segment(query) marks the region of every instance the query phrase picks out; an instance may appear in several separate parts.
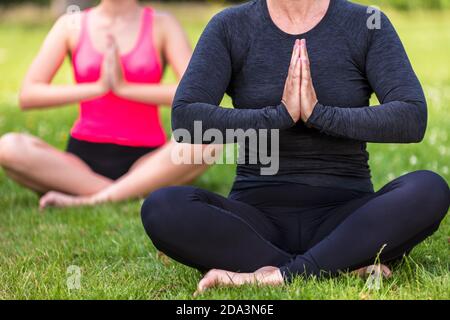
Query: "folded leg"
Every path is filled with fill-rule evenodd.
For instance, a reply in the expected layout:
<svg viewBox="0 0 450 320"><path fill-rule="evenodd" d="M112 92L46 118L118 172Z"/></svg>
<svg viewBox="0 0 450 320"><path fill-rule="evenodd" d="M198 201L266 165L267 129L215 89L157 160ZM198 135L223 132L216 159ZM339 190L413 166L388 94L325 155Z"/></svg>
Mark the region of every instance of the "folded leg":
<svg viewBox="0 0 450 320"><path fill-rule="evenodd" d="M201 270L207 270L215 268L238 272L251 272L263 266L280 266L290 260L292 256L271 244L276 241L277 230L265 216L257 209L245 203L225 198L219 195L193 187L167 187L154 192L146 199L141 211L143 223L146 231L156 247L161 251L178 261Z"/></svg>
<svg viewBox="0 0 450 320"><path fill-rule="evenodd" d="M381 258L382 262L393 260L401 256L436 231L440 223L447 213L449 206L449 189L445 180L436 174L429 171L418 171L403 176L388 184L353 211L341 213L339 217L331 215L317 231L316 237L321 239L302 255L298 255L287 264L281 268L288 279L297 274L319 275L323 272L330 274L335 274L340 271L357 268L372 263L382 248ZM330 232L330 224L335 228ZM348 215L341 220L342 215Z"/></svg>

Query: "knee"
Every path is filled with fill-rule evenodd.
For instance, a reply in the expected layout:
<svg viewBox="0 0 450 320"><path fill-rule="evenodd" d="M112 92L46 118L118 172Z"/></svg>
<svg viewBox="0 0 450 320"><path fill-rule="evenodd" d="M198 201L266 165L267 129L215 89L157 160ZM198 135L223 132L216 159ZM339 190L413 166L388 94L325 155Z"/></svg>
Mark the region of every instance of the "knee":
<svg viewBox="0 0 450 320"><path fill-rule="evenodd" d="M182 225L183 221L185 218L183 212L187 210L187 196L191 191L192 187L178 187L167 187L154 191L147 197L142 206L141 211L141 218L146 232L153 242L159 242L174 236L177 231L177 226Z"/></svg>
<svg viewBox="0 0 450 320"><path fill-rule="evenodd" d="M172 191L171 190L172 187L167 187L155 191L150 194L145 200L141 208L141 216L142 222L146 231L149 235L153 234L152 230L160 229L158 225L162 223L161 218L170 212L169 203L171 196Z"/></svg>
<svg viewBox="0 0 450 320"><path fill-rule="evenodd" d="M450 192L448 184L443 177L434 172L426 170L423 170L412 173L410 179L407 180L406 186L410 192L410 196L419 207L423 206L433 212L439 220L442 220L445 216L448 210L450 202Z"/></svg>
<svg viewBox="0 0 450 320"><path fill-rule="evenodd" d="M14 168L18 166L22 161L26 144L27 137L25 134L17 133L7 133L0 138L0 165L9 168Z"/></svg>

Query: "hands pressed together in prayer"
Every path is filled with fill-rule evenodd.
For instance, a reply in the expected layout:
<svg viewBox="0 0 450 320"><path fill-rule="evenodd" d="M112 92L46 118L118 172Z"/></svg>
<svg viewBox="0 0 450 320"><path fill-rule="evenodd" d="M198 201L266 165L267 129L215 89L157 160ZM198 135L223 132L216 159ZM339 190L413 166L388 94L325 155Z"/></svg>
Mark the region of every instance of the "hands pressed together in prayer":
<svg viewBox="0 0 450 320"><path fill-rule="evenodd" d="M288 74L285 85L282 101L295 123L301 119L304 123L307 121L312 113L315 106L318 102L311 75L310 66L310 62L307 51L306 40L302 39L303 40L296 40L293 51Z"/></svg>
<svg viewBox="0 0 450 320"><path fill-rule="evenodd" d="M102 66L100 78L98 82L102 89L102 92L105 93L111 91L120 96L120 92L126 84L123 72L120 55L119 48L115 39L112 35L108 35L108 41L106 50L104 54L104 58Z"/></svg>

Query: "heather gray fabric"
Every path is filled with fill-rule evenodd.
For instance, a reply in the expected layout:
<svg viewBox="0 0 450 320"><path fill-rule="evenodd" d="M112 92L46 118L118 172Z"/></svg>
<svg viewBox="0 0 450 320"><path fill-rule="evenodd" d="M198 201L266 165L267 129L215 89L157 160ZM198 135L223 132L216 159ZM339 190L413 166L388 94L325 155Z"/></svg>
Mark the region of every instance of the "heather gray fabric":
<svg viewBox="0 0 450 320"><path fill-rule="evenodd" d="M234 191L271 183L292 182L315 186L353 189L369 192L373 191L365 142L392 143L409 143L422 141L426 128L427 116L426 101L420 84L413 70L397 33L387 17L381 13L381 29L369 29L366 24L369 17L366 7L343 0L332 0L325 16L319 24L307 33L299 35L290 35L279 29L271 20L265 0L255 0L225 10L213 17L202 34L188 68L178 88L173 106L172 117L172 129L186 128L193 135L193 121L202 121L202 129L216 128L223 132L227 129L280 129L280 170L276 176L260 176L260 164L243 164L238 166ZM307 123L293 123L284 105L280 103L294 42L298 38L305 38L307 42L314 85L319 101ZM225 92L232 98L234 109L219 107ZM382 105L369 107L369 100L374 92Z"/></svg>

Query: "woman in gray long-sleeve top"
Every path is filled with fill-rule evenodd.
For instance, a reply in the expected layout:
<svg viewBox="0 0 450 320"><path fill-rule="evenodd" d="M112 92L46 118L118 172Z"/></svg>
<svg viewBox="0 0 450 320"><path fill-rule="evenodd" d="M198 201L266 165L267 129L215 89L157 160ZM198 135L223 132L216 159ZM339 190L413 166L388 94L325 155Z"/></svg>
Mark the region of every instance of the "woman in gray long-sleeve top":
<svg viewBox="0 0 450 320"><path fill-rule="evenodd" d="M209 23L199 41L192 59L178 89L173 107L173 127L176 138L184 143L208 143L208 139L188 141L181 131L200 138L194 123L201 120L201 134L212 128L225 135L228 130L264 129L279 132L278 148L275 153L279 160L279 170L273 175L261 175L262 162L238 164L236 181L228 198L192 187L171 187L154 192L143 205L142 216L145 228L156 247L178 261L205 271L212 269L199 284L200 291L217 284L238 284L254 282L275 284L292 280L293 276L336 274L341 271L360 269L371 264L379 253L383 263L397 260L435 231L446 214L449 206L449 189L445 180L434 172L418 171L397 178L375 193L371 181L366 142L385 143L413 143L422 141L426 128L427 109L423 91L397 34L385 14L342 0L255 0L220 12ZM223 108L218 105L226 92L232 97L234 109ZM376 94L381 104L375 107L368 106L372 93ZM243 150L251 154L251 146L245 145ZM391 271L384 266L383 271L388 275Z"/></svg>

